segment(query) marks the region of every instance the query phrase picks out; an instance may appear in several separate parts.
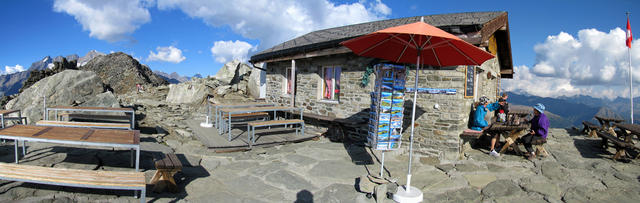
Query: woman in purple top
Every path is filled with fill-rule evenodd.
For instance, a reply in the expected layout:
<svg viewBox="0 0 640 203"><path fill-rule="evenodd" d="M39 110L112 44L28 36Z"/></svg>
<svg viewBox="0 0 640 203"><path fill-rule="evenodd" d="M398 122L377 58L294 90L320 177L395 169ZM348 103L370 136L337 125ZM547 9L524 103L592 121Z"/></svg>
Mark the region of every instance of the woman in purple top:
<svg viewBox="0 0 640 203"><path fill-rule="evenodd" d="M528 134L522 137L521 140L525 147L528 153L529 160L533 160L536 156L534 150L533 152L532 143L539 142L546 139L547 135L548 135L549 121L544 112L545 108L543 104L539 103L533 106L534 112L534 116L531 120L531 129Z"/></svg>

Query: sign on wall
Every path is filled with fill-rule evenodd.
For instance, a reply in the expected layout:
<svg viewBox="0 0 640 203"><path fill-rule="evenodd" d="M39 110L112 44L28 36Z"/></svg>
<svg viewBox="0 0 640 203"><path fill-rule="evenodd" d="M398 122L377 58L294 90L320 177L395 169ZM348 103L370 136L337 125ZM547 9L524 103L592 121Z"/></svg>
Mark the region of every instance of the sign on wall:
<svg viewBox="0 0 640 203"><path fill-rule="evenodd" d="M465 82L465 92L464 97L466 98L470 98L474 97L475 73L475 66L468 66L466 67Z"/></svg>

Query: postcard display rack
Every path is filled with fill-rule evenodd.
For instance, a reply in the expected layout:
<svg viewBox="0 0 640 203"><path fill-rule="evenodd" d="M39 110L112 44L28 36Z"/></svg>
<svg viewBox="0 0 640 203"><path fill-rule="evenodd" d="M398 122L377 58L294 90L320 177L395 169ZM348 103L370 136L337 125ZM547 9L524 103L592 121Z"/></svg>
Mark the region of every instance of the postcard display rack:
<svg viewBox="0 0 640 203"><path fill-rule="evenodd" d="M404 100L405 84L406 68L403 66L385 64L376 65L377 75L375 83L374 92L371 92L371 107L369 124L368 145L376 150L396 150L400 147L402 132L402 125L404 108Z"/></svg>
<svg viewBox="0 0 640 203"><path fill-rule="evenodd" d="M401 143L405 87L406 67L397 65L385 64L376 64L377 75L373 92L371 92L371 105L367 143L372 149L378 150L382 151L380 177L383 178L384 158L384 152L390 150L395 150L399 149Z"/></svg>

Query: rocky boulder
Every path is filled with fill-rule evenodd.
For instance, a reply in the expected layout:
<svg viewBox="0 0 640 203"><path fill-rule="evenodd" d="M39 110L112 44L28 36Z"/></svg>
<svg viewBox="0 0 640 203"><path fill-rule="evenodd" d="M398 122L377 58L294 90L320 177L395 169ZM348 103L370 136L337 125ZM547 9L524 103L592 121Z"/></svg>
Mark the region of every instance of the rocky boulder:
<svg viewBox="0 0 640 203"><path fill-rule="evenodd" d="M253 98L260 98L260 86L261 82L265 82L266 78L262 78L261 75L264 71L260 69L254 68L251 72L248 82L247 87L247 94Z"/></svg>
<svg viewBox="0 0 640 203"><path fill-rule="evenodd" d="M47 106L54 106L58 105L71 106L94 106L119 107L118 102L110 92L105 92L104 85L99 77L94 73L89 71L71 70L66 70L49 77L44 78L25 90L15 98L8 102L6 106L7 109L22 109L22 115L28 117L29 123L31 123L42 119L43 107L43 96L46 97Z"/></svg>
<svg viewBox="0 0 640 203"><path fill-rule="evenodd" d="M81 70L86 70L95 72L101 79L101 81L117 94L121 94L136 90L136 84L140 84L144 87L163 85L168 83L163 79L157 76L146 66L141 64L131 56L121 52L119 52L101 56L97 56L90 61L85 65L80 67Z"/></svg>
<svg viewBox="0 0 640 203"><path fill-rule="evenodd" d="M237 59L232 61L228 62L218 71L214 77L215 79L220 81L222 86L223 85L227 85L234 84L238 82L243 79L244 76L250 74L250 73L252 69L249 65L242 63L238 60Z"/></svg>
<svg viewBox="0 0 640 203"><path fill-rule="evenodd" d="M200 104L204 102L206 98L210 91L208 87L204 84L192 83L182 83L178 84L173 84L169 85L170 89L166 98L166 103L179 104Z"/></svg>

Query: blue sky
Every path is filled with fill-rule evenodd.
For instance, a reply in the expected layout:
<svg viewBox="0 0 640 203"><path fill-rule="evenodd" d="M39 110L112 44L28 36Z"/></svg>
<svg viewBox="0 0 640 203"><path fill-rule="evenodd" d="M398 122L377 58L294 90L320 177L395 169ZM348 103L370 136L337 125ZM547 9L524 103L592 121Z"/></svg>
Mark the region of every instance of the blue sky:
<svg viewBox="0 0 640 203"><path fill-rule="evenodd" d="M625 95L620 93L628 83L623 82L625 60L619 47L608 48L601 44L618 44L621 36L618 28L625 29L625 11L632 12L631 19L632 27L638 25L636 38L640 38L640 11L640 2L632 0L588 1L438 1L416 0L398 1L370 0L348 1L312 0L301 1L289 0L268 1L264 0L241 0L233 1L211 0L113 0L107 1L91 0L3 0L0 4L0 40L0 66L2 72L13 71L21 67L26 70L32 63L46 56L77 54L81 56L94 49L104 53L121 51L131 55L156 70L190 76L196 73L214 75L224 62L236 58L244 59L261 50L313 30L381 19L448 13L482 11L508 11L513 59L517 77L504 83L505 90L527 93L542 96L567 96L579 94L595 94L611 98ZM589 65L590 70L576 76L565 74ZM574 62L567 64L553 56L575 57ZM640 64L640 52L632 52L633 64ZM563 50L571 42L575 48L570 50ZM600 44L589 49L585 48L596 42ZM536 85L543 80L546 85Z"/></svg>

